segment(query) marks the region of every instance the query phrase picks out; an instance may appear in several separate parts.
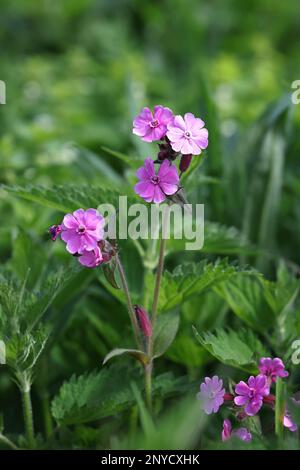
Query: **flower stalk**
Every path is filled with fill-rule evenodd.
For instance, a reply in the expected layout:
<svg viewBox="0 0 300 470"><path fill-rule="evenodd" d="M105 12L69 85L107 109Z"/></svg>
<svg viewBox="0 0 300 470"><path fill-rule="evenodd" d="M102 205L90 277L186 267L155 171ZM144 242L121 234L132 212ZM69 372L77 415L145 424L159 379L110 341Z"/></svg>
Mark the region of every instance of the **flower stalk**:
<svg viewBox="0 0 300 470"><path fill-rule="evenodd" d="M284 384L281 378L279 377L278 376L276 383L276 390L275 411L275 432L277 436L280 441L283 439L283 421L285 410L285 401Z"/></svg>
<svg viewBox="0 0 300 470"><path fill-rule="evenodd" d="M22 389L23 411L25 427L27 438L29 448L32 449L35 447L34 426L32 407L30 389L30 387L23 387Z"/></svg>
<svg viewBox="0 0 300 470"><path fill-rule="evenodd" d="M169 204L164 214L164 219L162 225L162 235L160 241L159 256L157 268L156 277L153 300L151 320L153 333L149 339L148 344L148 348L147 352L150 359L150 363L146 366L145 373L145 382L146 400L148 407L151 412L152 408L152 382L153 360L152 358L153 354L154 334L157 317L159 296L161 284L162 277L164 268L164 263L166 243L166 234L168 227L169 216L170 210Z"/></svg>
<svg viewBox="0 0 300 470"><path fill-rule="evenodd" d="M132 326L136 344L139 349L142 347L141 342L138 323L137 320L132 302L128 285L124 269L119 256L120 255L116 254L116 263L117 267L120 277L123 290L125 295L128 308L129 315Z"/></svg>

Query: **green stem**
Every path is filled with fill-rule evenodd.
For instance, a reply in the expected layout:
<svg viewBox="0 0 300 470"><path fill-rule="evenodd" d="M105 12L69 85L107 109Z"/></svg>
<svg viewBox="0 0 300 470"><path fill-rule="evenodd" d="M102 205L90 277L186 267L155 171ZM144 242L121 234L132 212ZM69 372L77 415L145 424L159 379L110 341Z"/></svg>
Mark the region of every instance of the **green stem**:
<svg viewBox="0 0 300 470"><path fill-rule="evenodd" d="M277 377L276 384L276 391L275 414L275 432L278 438L279 442L281 442L283 438L283 419L285 411L285 395L284 384L281 378Z"/></svg>
<svg viewBox="0 0 300 470"><path fill-rule="evenodd" d="M135 313L131 299L126 277L122 264L118 255L117 253L116 258L116 262L120 276L123 290L124 291L128 307L128 310L133 330L136 343L139 349L143 348L142 347L140 337L139 329Z"/></svg>
<svg viewBox="0 0 300 470"><path fill-rule="evenodd" d="M152 409L152 367L153 369L152 362L146 366L145 367L145 387L146 403L148 408L151 413Z"/></svg>
<svg viewBox="0 0 300 470"><path fill-rule="evenodd" d="M1 433L0 434L0 441L7 445L9 447L14 450L19 450L19 448L9 439Z"/></svg>
<svg viewBox="0 0 300 470"><path fill-rule="evenodd" d="M48 370L48 360L46 356L43 356L40 361L39 382L38 386L40 393L40 398L41 402L44 425L45 436L48 440L53 431L53 425L50 407L50 400L49 393L47 385L49 375Z"/></svg>
<svg viewBox="0 0 300 470"><path fill-rule="evenodd" d="M30 391L30 387L23 387L22 390L23 408L24 420L26 432L28 443L29 449L33 449L35 446L34 427L33 418L32 407Z"/></svg>
<svg viewBox="0 0 300 470"><path fill-rule="evenodd" d="M157 317L158 304L160 288L161 284L162 275L164 267L164 256L166 244L166 239L162 238L160 241L160 247L158 264L157 269L155 287L154 291L154 295L152 309L152 316L151 318L152 326L153 331L154 329ZM151 346L151 354L152 352L153 342L153 338L148 342Z"/></svg>
<svg viewBox="0 0 300 470"><path fill-rule="evenodd" d="M52 416L51 418L50 405L49 395L46 391L42 391L42 409L43 413L44 425L45 435L47 439L51 436L53 429Z"/></svg>
<svg viewBox="0 0 300 470"><path fill-rule="evenodd" d="M153 343L154 333L157 317L159 296L164 266L164 262L166 243L166 232L168 227L170 206L167 206L167 210L165 211L164 218L162 226L162 235L160 240L159 255L154 292L152 310L151 320L152 326L152 336L149 338L147 351L150 359L150 364L146 366L145 371L145 383L146 399L150 412L152 409L152 379L153 363L152 359L153 351Z"/></svg>

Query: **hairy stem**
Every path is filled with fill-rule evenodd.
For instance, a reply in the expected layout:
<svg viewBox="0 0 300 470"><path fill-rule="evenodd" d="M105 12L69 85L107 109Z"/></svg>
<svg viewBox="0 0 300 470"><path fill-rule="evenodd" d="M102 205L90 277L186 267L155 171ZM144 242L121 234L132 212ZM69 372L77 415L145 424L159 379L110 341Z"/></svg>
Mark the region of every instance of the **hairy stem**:
<svg viewBox="0 0 300 470"><path fill-rule="evenodd" d="M123 291L124 291L128 307L128 310L133 330L135 339L138 349L141 349L141 343L139 329L135 313L132 302L125 273L123 267L123 266L117 253L116 257L116 261L121 280Z"/></svg>
<svg viewBox="0 0 300 470"><path fill-rule="evenodd" d="M23 387L22 390L23 408L24 420L27 438L29 448L32 449L35 447L34 426L32 408L31 398L30 391L30 387Z"/></svg>
<svg viewBox="0 0 300 470"><path fill-rule="evenodd" d="M148 408L151 413L152 409L152 367L153 369L152 362L151 363L145 366L145 387L146 403Z"/></svg>
<svg viewBox="0 0 300 470"><path fill-rule="evenodd" d="M158 305L160 289L164 266L164 262L166 243L166 234L168 227L169 218L170 206L168 205L165 212L163 216L162 233L161 240L160 238L159 256L156 274L156 278L153 299L151 321L152 325L152 336L149 338L147 351L150 358L150 364L146 366L145 371L145 382L146 398L149 410L153 409L152 408L152 379L153 363L152 359L153 351L153 343L154 333L156 322L158 310Z"/></svg>
<svg viewBox="0 0 300 470"><path fill-rule="evenodd" d="M276 390L275 413L275 432L277 436L279 441L281 442L283 438L283 419L285 411L285 394L284 385L282 379L279 377L277 377L276 384Z"/></svg>
<svg viewBox="0 0 300 470"><path fill-rule="evenodd" d="M19 448L9 439L1 433L0 434L0 441L2 442L9 447L14 450L19 450Z"/></svg>

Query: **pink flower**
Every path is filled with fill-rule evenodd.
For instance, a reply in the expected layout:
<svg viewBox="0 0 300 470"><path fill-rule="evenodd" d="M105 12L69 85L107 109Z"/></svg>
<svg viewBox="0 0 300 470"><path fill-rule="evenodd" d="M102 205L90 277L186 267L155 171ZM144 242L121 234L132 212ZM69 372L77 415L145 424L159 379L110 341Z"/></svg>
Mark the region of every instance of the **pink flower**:
<svg viewBox="0 0 300 470"><path fill-rule="evenodd" d="M84 250L78 259L79 263L86 267L90 268L94 268L98 266L104 262L103 256L101 251L99 247L97 246L96 248L90 251Z"/></svg>
<svg viewBox="0 0 300 470"><path fill-rule="evenodd" d="M154 107L154 114L148 107L144 107L138 116L134 119L133 124L133 133L141 137L143 141L150 142L156 141L162 139L166 134L167 129L167 125L173 117L173 113L169 108L158 105Z"/></svg>
<svg viewBox="0 0 300 470"><path fill-rule="evenodd" d="M157 174L155 173L154 162L150 159L146 159L144 166L137 170L137 175L140 180L140 182L135 185L135 192L148 202L161 203L167 198L165 197L177 193L179 178L176 166L172 165L168 160L164 160L159 169Z"/></svg>
<svg viewBox="0 0 300 470"><path fill-rule="evenodd" d="M245 412L248 416L252 416L256 414L262 406L263 402L263 397L269 395L269 388L268 384L267 377L263 375L259 375L255 377L251 375L248 380L248 385L244 381L240 381L235 387L235 392L238 396L234 397L234 403L238 406L245 406Z"/></svg>
<svg viewBox="0 0 300 470"><path fill-rule="evenodd" d="M242 427L233 432L233 434L241 440L245 442L250 442L252 439L252 435L248 430L247 428Z"/></svg>
<svg viewBox="0 0 300 470"><path fill-rule="evenodd" d="M283 419L283 423L284 427L288 428L291 432L296 432L298 430L298 426L292 420L290 415L288 411L286 411L286 412Z"/></svg>
<svg viewBox="0 0 300 470"><path fill-rule="evenodd" d="M135 305L134 307L137 320L141 330L143 333L145 337L151 337L152 333L152 326L147 312L141 307L139 305Z"/></svg>
<svg viewBox="0 0 300 470"><path fill-rule="evenodd" d="M236 430L232 431L232 426L230 420L226 419L225 419L223 423L222 437L222 441L224 442L229 440L232 436L235 436L241 440L245 442L249 442L252 440L252 436L248 429L244 427L239 428Z"/></svg>
<svg viewBox="0 0 300 470"><path fill-rule="evenodd" d="M221 387L223 387L223 381L217 376L213 376L212 378L206 377L204 382L200 386L200 391L197 395L197 399L201 400L203 409L207 415L212 413L212 412L216 413L219 409L222 404L223 404L224 400L225 389Z"/></svg>
<svg viewBox="0 0 300 470"><path fill-rule="evenodd" d="M79 209L72 213L65 215L62 225L61 239L67 243L66 249L72 254L88 251L96 250L98 245L97 244L103 237L103 233L104 219L100 213L95 209L89 209L85 211L83 209Z"/></svg>
<svg viewBox="0 0 300 470"><path fill-rule="evenodd" d="M287 408L285 414L283 418L283 423L284 427L288 428L290 432L296 432L298 429L298 425L295 423L293 421L291 417L290 413ZM296 400L293 396L291 399L294 403L295 405L299 406L300 404L300 400Z"/></svg>
<svg viewBox="0 0 300 470"><path fill-rule="evenodd" d="M206 149L208 145L208 130L204 127L205 123L200 118L196 118L192 113L186 113L183 117L179 115L175 116L173 120L167 125L167 136L174 151L183 153L183 155L188 154L197 155L201 154L202 149Z"/></svg>
<svg viewBox="0 0 300 470"><path fill-rule="evenodd" d="M280 358L273 358L275 359L268 358L264 358L264 357L260 359L259 365L259 369L260 373L265 375L269 378L271 382L276 382L276 378L279 377L284 378L288 376L289 374L285 369L285 368L284 364Z"/></svg>
<svg viewBox="0 0 300 470"><path fill-rule="evenodd" d="M232 432L232 427L231 423L229 419L225 419L223 422L222 437L222 441L224 442L230 439Z"/></svg>

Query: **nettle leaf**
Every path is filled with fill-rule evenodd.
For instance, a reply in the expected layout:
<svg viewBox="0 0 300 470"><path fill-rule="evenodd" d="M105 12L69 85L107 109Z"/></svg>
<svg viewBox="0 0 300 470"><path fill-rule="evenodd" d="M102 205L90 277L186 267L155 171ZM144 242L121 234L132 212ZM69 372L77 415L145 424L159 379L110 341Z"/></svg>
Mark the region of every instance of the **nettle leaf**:
<svg viewBox="0 0 300 470"><path fill-rule="evenodd" d="M161 315L158 319L155 328L153 342L153 358L156 358L162 355L170 346L174 340L179 326L179 315L174 313Z"/></svg>
<svg viewBox="0 0 300 470"><path fill-rule="evenodd" d="M148 364L149 363L149 359L148 355L144 352L139 350L131 349L120 348L116 348L109 352L105 357L103 361L103 365L104 365L111 359L118 356L127 355L134 357L136 359L144 365Z"/></svg>
<svg viewBox="0 0 300 470"><path fill-rule="evenodd" d="M235 277L227 280L214 287L214 291L224 299L228 304L233 312L250 326L255 329L263 332L268 329L273 325L275 317L265 297L265 293L264 282L261 276L252 276L238 275Z"/></svg>
<svg viewBox="0 0 300 470"><path fill-rule="evenodd" d="M83 423L96 420L117 414L130 408L135 405L136 401L132 391L132 382L137 383L139 389L143 389L143 378L136 369L120 368L112 366L77 377L73 376L69 381L64 383L59 392L52 402L52 412L53 416L58 423L67 425ZM170 396L186 392L188 387L186 378L175 379L172 374L164 374L155 378L153 382L153 394L157 397L161 397Z"/></svg>
<svg viewBox="0 0 300 470"><path fill-rule="evenodd" d="M8 186L2 185L2 188L11 193L22 198L62 212L71 212L80 207L85 208L93 207L97 208L101 204L106 203L113 204L117 209L118 205L118 198L121 191L119 190L113 191L102 186L100 187L92 187L88 185L54 185L50 187L28 185L23 187L19 186Z"/></svg>
<svg viewBox="0 0 300 470"><path fill-rule="evenodd" d="M299 292L300 285L300 281L295 276L290 273L284 264L280 264L277 274L277 282L271 282L264 279L265 296L266 300L273 312L279 315L281 314L285 316L292 307L296 299Z"/></svg>
<svg viewBox="0 0 300 470"><path fill-rule="evenodd" d="M215 286L223 281L233 278L239 273L241 274L246 273L250 275L256 275L256 273L246 268L236 266L235 264L230 264L226 259L215 263L208 263L205 261L198 263L189 263L179 266L171 273L166 271L163 276L161 284L159 303L159 311L163 311L170 310L181 304L195 294L200 294ZM154 291L155 276L149 273L146 280L146 288Z"/></svg>
<svg viewBox="0 0 300 470"><path fill-rule="evenodd" d="M185 365L188 368L198 367L206 362L207 362L208 356L207 352L198 344L194 341L193 337L188 334L188 332L184 332L180 331L177 335L175 340L170 347L166 353L166 357L176 363Z"/></svg>
<svg viewBox="0 0 300 470"><path fill-rule="evenodd" d="M258 338L253 334L251 330L241 330L238 333L232 330L228 330L218 329L213 333L208 332L201 334L193 327L194 334L202 346L220 361L228 365L246 370L251 373L257 373L258 371L257 364L260 356L268 356L268 353Z"/></svg>
<svg viewBox="0 0 300 470"><path fill-rule="evenodd" d="M2 269L0 273L0 318L2 325L3 333L9 337L13 334L26 331L28 329L32 330L38 323L48 309L54 302L56 298L75 274L76 270L60 268L53 271L46 272L41 276L38 289L32 290L27 284L27 277L22 281L14 276L9 270Z"/></svg>
<svg viewBox="0 0 300 470"><path fill-rule="evenodd" d="M205 221L204 230L204 243L201 249L201 253L215 253L224 255L241 254L246 255L257 254L258 252L257 248L253 245L234 227L228 227L215 222ZM185 246L188 240L183 237L182 239L177 239L174 237L167 241L167 252L185 251ZM196 225L193 225L193 230L196 234Z"/></svg>

